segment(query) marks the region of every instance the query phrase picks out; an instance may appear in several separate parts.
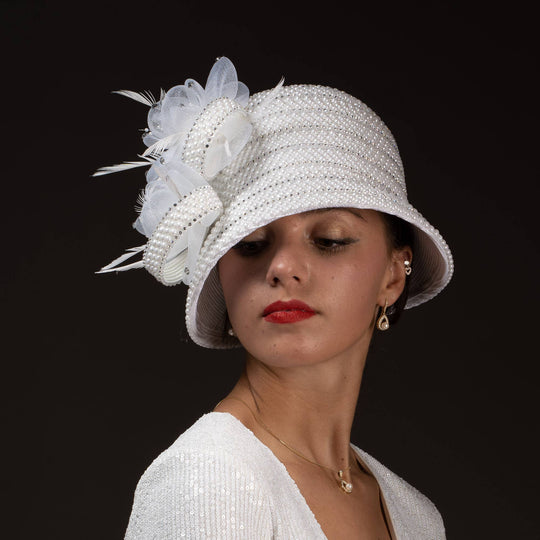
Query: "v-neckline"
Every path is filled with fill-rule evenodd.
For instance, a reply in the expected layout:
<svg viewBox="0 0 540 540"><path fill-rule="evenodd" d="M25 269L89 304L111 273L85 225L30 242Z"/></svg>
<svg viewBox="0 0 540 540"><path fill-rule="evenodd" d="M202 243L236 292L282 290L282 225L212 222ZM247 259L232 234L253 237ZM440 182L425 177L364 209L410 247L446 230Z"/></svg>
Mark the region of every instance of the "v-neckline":
<svg viewBox="0 0 540 540"><path fill-rule="evenodd" d="M267 446L247 427L237 418L229 412L212 412L211 414L223 414L229 417L250 436L263 452L267 454L274 464L279 468L296 497L298 501L304 508L306 514L308 514L324 539L328 540L321 526L298 486L283 463L277 457L268 446ZM351 443L351 446L358 461L375 480L377 483L381 508L391 540L397 540L391 516L387 505L385 499L382 487L377 476L366 463L363 456L360 453L360 449Z"/></svg>

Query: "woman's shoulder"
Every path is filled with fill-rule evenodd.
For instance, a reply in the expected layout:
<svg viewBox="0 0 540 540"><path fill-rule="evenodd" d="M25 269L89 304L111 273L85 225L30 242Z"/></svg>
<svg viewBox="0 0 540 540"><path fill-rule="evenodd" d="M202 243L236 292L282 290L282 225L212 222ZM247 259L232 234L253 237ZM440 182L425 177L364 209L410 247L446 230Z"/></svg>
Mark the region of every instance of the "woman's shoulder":
<svg viewBox="0 0 540 540"><path fill-rule="evenodd" d="M156 476L161 476L160 471L166 472L167 479L188 478L193 471L198 471L200 481L211 481L216 484L231 475L238 477L242 476L247 482L253 482L256 475L259 479L265 477L259 473L269 466L267 457L254 435L238 420L230 414L212 412L204 415L185 431L165 450L154 459L143 475L139 483L149 480L154 481Z"/></svg>
<svg viewBox="0 0 540 540"><path fill-rule="evenodd" d="M441 515L431 500L405 480L382 464L368 453L354 446L355 450L361 459L377 480L387 507L392 519L394 527L399 538L434 538L441 539L445 538L444 525Z"/></svg>
<svg viewBox="0 0 540 540"><path fill-rule="evenodd" d="M193 538L206 535L217 537L220 531L229 531L232 537L237 527L245 533L253 532L256 536L270 526L270 506L265 488L256 467L257 449L251 440L249 431L232 416L222 413L209 413L197 421L151 463L140 479L136 489L131 517L126 535L126 539L157 538L176 538L183 534ZM238 537L249 537L249 533Z"/></svg>
<svg viewBox="0 0 540 540"><path fill-rule="evenodd" d="M210 412L204 415L176 439L169 448L164 451L154 460L154 464L173 459L184 459L189 457L204 460L212 460L219 459L237 461L244 466L252 466L257 469L264 454L260 444L252 432L233 416L227 413Z"/></svg>

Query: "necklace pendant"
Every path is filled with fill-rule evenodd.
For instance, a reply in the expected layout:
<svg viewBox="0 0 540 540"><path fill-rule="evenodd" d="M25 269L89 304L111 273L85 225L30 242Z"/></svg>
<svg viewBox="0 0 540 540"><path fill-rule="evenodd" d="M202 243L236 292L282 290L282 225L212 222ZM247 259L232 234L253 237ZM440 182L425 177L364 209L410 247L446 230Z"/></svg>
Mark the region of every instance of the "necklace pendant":
<svg viewBox="0 0 540 540"><path fill-rule="evenodd" d="M340 483L340 487L342 490L343 491L348 494L352 492L352 487L353 489L352 483L347 482L343 480L341 480Z"/></svg>
<svg viewBox="0 0 540 540"><path fill-rule="evenodd" d="M352 492L353 487L352 483L348 482L343 479L343 471L339 469L338 473L339 481L339 486L342 491L348 494Z"/></svg>

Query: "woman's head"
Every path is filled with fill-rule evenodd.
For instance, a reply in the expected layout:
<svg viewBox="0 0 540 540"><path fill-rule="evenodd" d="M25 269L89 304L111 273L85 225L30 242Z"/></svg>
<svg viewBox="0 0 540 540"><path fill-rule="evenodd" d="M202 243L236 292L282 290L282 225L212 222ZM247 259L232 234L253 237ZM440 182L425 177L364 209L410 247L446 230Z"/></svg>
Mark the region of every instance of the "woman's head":
<svg viewBox="0 0 540 540"><path fill-rule="evenodd" d="M239 342L226 334L227 309L217 269L218 261L245 237L280 220L327 208L345 208L372 211L383 221L388 245L395 251L408 245L414 249L414 268L405 285L406 294L390 304L398 316L402 307L412 307L430 299L445 287L453 272L452 256L443 238L408 201L402 164L394 138L380 118L362 102L344 92L328 87L309 85L282 86L248 97L247 88L237 80L235 70L229 60L222 58L213 67L205 88L191 79L163 94L158 102L150 103L149 128L145 136L151 166L137 228L149 237L142 261L118 269L118 264L136 251L126 254L103 269L107 271L143 266L164 284L172 285L182 281L189 284L186 308L186 323L189 334L197 344L214 348L237 346ZM133 166L128 163L102 172Z"/></svg>
<svg viewBox="0 0 540 540"><path fill-rule="evenodd" d="M413 259L410 246L395 247L395 241L382 214L373 210L361 210L353 208L331 208L310 211L280 218L252 232L229 250L218 262L218 272L228 312L229 322L243 346L256 358L277 366L322 361L349 351L356 354L367 351L378 309L387 303L392 306L402 294L406 282L405 261Z"/></svg>
<svg viewBox="0 0 540 540"><path fill-rule="evenodd" d="M446 285L452 273L452 261L450 251L439 234L408 202L402 165L396 144L389 130L375 113L357 99L341 91L325 87L300 85L280 88L276 93L264 92L251 97L247 109L254 119L253 135L237 158L214 179L212 184L224 202L224 212L210 231L201 252L201 256L190 285L186 314L186 323L191 336L200 345L219 348L238 345L238 341L226 334L226 308L216 267L217 262L234 245L252 232L283 217L323 208L352 208L373 210L383 214L389 245L414 248L414 269L406 284L406 292L397 303L389 302L389 317L391 322L397 318L404 307L411 307L430 299Z"/></svg>

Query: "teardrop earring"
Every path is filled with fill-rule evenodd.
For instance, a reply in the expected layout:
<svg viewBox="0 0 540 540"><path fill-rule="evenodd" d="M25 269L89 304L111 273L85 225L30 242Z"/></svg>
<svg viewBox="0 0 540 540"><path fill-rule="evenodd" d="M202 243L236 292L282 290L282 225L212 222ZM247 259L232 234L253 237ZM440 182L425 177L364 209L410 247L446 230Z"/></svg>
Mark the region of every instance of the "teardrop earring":
<svg viewBox="0 0 540 540"><path fill-rule="evenodd" d="M377 320L377 328L381 331L385 331L389 329L390 324L388 318L386 314L386 310L388 305L386 299L385 301L385 305L382 309L382 311L378 319Z"/></svg>

